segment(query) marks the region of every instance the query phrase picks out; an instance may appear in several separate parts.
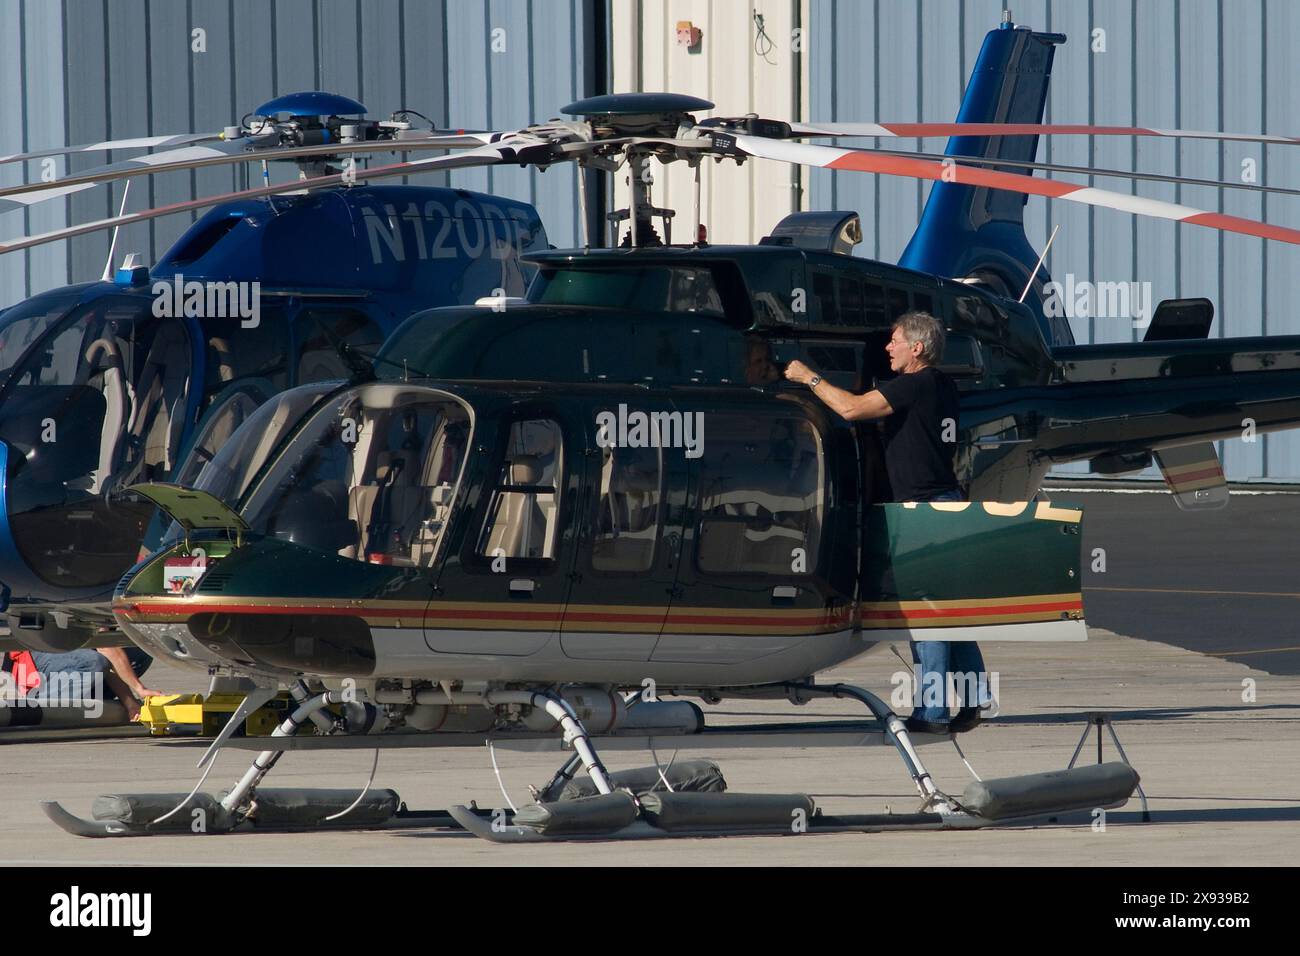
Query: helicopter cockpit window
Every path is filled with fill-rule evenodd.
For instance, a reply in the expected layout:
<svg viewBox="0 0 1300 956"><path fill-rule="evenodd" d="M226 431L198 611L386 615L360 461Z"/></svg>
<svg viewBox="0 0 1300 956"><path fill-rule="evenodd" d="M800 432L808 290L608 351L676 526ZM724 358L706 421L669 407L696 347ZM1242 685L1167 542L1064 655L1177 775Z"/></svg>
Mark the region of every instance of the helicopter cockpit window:
<svg viewBox="0 0 1300 956"><path fill-rule="evenodd" d="M477 554L485 559L510 558L554 560L559 528L558 512L561 475L562 436L559 424L550 420L516 421L511 427L501 469L490 501L486 520L479 538Z"/></svg>
<svg viewBox="0 0 1300 956"><path fill-rule="evenodd" d="M57 442L58 427L64 423L78 432L97 432L94 464L84 461L88 448L43 457L61 462L45 477L63 482L70 489L93 493L168 474L176 463L190 383L191 351L189 336L181 320L153 316L148 302L132 297L97 299L67 317L24 356L0 394L0 439L23 429L22 420L53 423Z"/></svg>
<svg viewBox="0 0 1300 956"><path fill-rule="evenodd" d="M429 567L434 562L460 478L470 434L469 414L459 402L423 389L393 384L375 384L348 391L316 412L252 492L244 509L246 520L255 531L359 561L406 567Z"/></svg>
<svg viewBox="0 0 1300 956"><path fill-rule="evenodd" d="M206 375L205 388L207 402L234 383L255 379L264 383L270 393L288 387L288 344L282 306L262 304L259 309L257 323L250 325L240 317L205 316L199 319L206 344Z"/></svg>
<svg viewBox="0 0 1300 956"><path fill-rule="evenodd" d="M0 316L0 383L8 372L22 357L31 345L76 304L78 296L66 294L47 294L33 297L4 311Z"/></svg>
<svg viewBox="0 0 1300 956"><path fill-rule="evenodd" d="M592 535L592 565L595 570L609 572L642 572L651 569L660 524L661 504L661 448L605 447L602 451L600 486L595 523Z"/></svg>
<svg viewBox="0 0 1300 956"><path fill-rule="evenodd" d="M593 306L655 312L685 312L725 317L722 299L711 271L705 268L665 265L593 269L560 268L543 268L528 290L528 301L541 304Z"/></svg>
<svg viewBox="0 0 1300 956"><path fill-rule="evenodd" d="M166 477L176 463L190 385L191 343L183 321L153 316L148 298L115 296L100 298L69 313L29 347L0 392L0 438L7 446L9 464L6 491L10 525L17 548L30 568L44 580L61 587L96 586L113 582L136 555L152 506L113 499L111 494L133 483Z"/></svg>
<svg viewBox="0 0 1300 956"><path fill-rule="evenodd" d="M351 373L339 353L339 345L350 346L370 356L377 352L384 338L377 325L361 311L350 309L303 308L294 320L295 341L299 344L295 381L300 384L335 379L347 379Z"/></svg>
<svg viewBox="0 0 1300 956"><path fill-rule="evenodd" d="M256 406L242 406L240 424L226 440L219 442L211 441L206 428L199 436L192 451L183 462L175 480L178 484L197 487L232 505L237 503L277 446L326 395L340 386L338 382L309 384L285 391Z"/></svg>
<svg viewBox="0 0 1300 956"><path fill-rule="evenodd" d="M257 323L249 325L239 317L205 316L199 319L206 346L204 394L201 401L197 437L190 447L174 480L183 484L191 483L205 464L212 459L258 406L288 385L287 330L280 307L262 305Z"/></svg>
<svg viewBox="0 0 1300 956"><path fill-rule="evenodd" d="M710 416L711 437L699 462L697 562L700 571L707 574L771 574L784 576L814 572L823 518L823 458L820 439L811 422L793 417L773 418L727 414Z"/></svg>

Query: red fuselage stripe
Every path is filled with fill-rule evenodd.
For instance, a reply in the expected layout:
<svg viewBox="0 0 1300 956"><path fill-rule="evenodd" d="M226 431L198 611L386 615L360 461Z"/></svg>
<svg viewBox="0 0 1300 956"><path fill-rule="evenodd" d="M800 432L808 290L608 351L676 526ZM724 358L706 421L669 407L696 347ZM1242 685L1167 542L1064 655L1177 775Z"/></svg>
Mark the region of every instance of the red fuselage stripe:
<svg viewBox="0 0 1300 956"><path fill-rule="evenodd" d="M417 608L401 609L266 605L191 605L183 607L142 603L134 606L133 612L145 615L245 614L342 616L440 621L473 620L477 621L558 622L561 616L560 610L534 611L523 609L451 609L431 608L426 613ZM1073 600L1005 605L981 605L957 608L864 608L861 615L865 621L979 617L1082 610L1082 601ZM674 625L682 624L781 627L818 627L849 623L849 615L829 616L823 613L779 616L755 616L691 612L684 608L667 613L667 620ZM563 613L564 620L576 623L661 625L665 619L664 613L583 611Z"/></svg>
<svg viewBox="0 0 1300 956"><path fill-rule="evenodd" d="M992 616L1057 611L1082 610L1082 601L1067 601L1031 604L983 606L964 608L934 608L863 610L863 619L878 620L886 619L897 620L932 618L954 618Z"/></svg>
<svg viewBox="0 0 1300 956"><path fill-rule="evenodd" d="M1176 485L1191 481L1214 477L1222 477L1222 472L1219 467L1215 466L1199 471L1174 474L1170 476L1169 480Z"/></svg>

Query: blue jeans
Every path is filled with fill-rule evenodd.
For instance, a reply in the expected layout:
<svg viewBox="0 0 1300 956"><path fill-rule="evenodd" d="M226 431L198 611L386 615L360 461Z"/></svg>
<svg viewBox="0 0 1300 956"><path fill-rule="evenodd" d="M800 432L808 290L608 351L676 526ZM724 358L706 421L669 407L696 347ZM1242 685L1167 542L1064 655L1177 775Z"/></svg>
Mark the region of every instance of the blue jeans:
<svg viewBox="0 0 1300 956"><path fill-rule="evenodd" d="M947 677L950 671L962 675L976 675L973 680L958 679L958 685L964 691L960 707L976 707L990 702L984 661L978 645L972 641L912 641L912 660L919 665L917 695L912 715L918 719L936 723L949 722L951 704Z"/></svg>
<svg viewBox="0 0 1300 956"><path fill-rule="evenodd" d="M75 651L62 653L31 652L37 671L43 674L60 673L84 673L90 675L107 671L111 668L108 660L95 649L84 648ZM152 662L152 658L138 647L126 647L125 651L128 659L137 677L142 676ZM106 695L111 699L116 699L116 695L105 686Z"/></svg>
<svg viewBox="0 0 1300 956"><path fill-rule="evenodd" d="M960 707L977 707L990 702L984 661L978 645L972 641L949 642L945 641L912 641L912 660L919 665L916 694L912 717L934 723L948 723L951 703L948 685L948 675L953 672L963 675L977 675L971 680L958 680L959 687L964 691ZM929 501L960 501L965 499L957 488L934 496Z"/></svg>

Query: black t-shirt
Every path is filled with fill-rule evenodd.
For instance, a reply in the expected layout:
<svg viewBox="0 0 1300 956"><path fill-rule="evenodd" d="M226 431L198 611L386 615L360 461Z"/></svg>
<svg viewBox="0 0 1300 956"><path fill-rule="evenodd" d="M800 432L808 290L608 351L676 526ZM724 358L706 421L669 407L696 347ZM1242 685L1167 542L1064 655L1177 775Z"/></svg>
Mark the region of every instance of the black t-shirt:
<svg viewBox="0 0 1300 956"><path fill-rule="evenodd" d="M884 419L883 437L886 467L895 501L925 500L936 494L958 488L953 469L956 427L959 414L959 398L956 386L948 376L936 368L926 367L916 372L903 374L881 384L878 388L894 411ZM949 436L953 441L944 442L944 422L949 419L953 422Z"/></svg>

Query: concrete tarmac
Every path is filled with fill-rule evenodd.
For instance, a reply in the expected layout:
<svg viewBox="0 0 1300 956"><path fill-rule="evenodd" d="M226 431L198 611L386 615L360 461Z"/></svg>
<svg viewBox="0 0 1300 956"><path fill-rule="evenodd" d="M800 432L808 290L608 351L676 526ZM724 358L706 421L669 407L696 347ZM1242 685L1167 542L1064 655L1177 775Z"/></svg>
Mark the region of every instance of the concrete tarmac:
<svg viewBox="0 0 1300 956"><path fill-rule="evenodd" d="M1085 614L1089 624L1238 661L1273 674L1300 675L1300 492L1264 493L1234 490L1226 507L1215 511L1181 512L1165 490L1124 493L1051 489L1052 499L1083 506Z"/></svg>
<svg viewBox="0 0 1300 956"><path fill-rule="evenodd" d="M0 864L415 865L628 865L1062 865L1286 865L1300 855L1300 678L1253 670L1245 664L1093 628L1088 642L1065 644L990 644L984 648L989 669L999 675L1001 715L960 739L974 769L986 778L1064 768L1083 731L1083 711L1114 712L1121 742L1143 779L1153 818L1143 825L1136 800L1106 814L1102 831L1086 813L1041 827L959 832L884 833L510 846L488 844L462 833L425 831L185 836L90 840L65 834L44 817L37 802L54 798L83 817L101 792L187 791L198 778L194 765L206 743L133 737L100 740L68 739L0 745ZM714 753L733 791L810 793L827 812L909 812L917 806L917 796L893 748L875 746L858 749L746 749ZM412 808L437 808L476 800L483 808L503 805L486 751L469 749L384 751L375 786L393 787ZM286 755L268 779L268 786L362 787L370 770L371 750ZM862 716L850 701L821 701L797 708L780 701L729 702L704 708L710 723ZM855 682L888 697L892 679L904 666L885 647L821 676L821 682ZM504 779L516 803L528 800L526 785L544 783L559 762L555 755L497 752ZM925 746L921 753L940 787L959 794L971 777L950 743ZM225 751L204 789L215 793L235 782L252 759L248 751ZM149 683L171 690L201 690L205 679L159 666ZM649 765L649 755L609 752L604 758L612 770ZM1092 738L1079 759L1096 760ZM1104 741L1106 760L1116 757L1110 739Z"/></svg>

